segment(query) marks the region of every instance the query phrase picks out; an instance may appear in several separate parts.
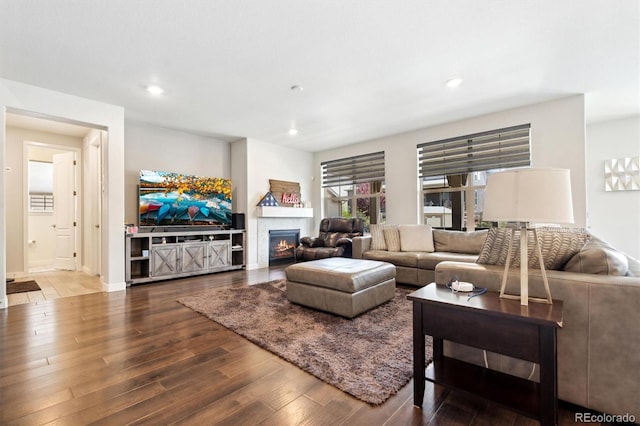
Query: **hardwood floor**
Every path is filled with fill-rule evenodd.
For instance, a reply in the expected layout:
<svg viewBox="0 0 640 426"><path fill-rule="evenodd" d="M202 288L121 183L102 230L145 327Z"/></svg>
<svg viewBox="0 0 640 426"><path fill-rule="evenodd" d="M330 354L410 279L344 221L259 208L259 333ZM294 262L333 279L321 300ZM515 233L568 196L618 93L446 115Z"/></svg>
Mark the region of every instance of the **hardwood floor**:
<svg viewBox="0 0 640 426"><path fill-rule="evenodd" d="M91 276L82 272L62 271L48 271L31 273L25 278L20 278L15 281L36 280L41 290L37 291L18 293L8 295L8 306L12 306L27 303L37 303L48 300L53 300L58 298L102 292L102 288L99 277L95 276Z"/></svg>
<svg viewBox="0 0 640 426"><path fill-rule="evenodd" d="M535 425L539 423L508 410L427 383L423 409L413 407L412 381L381 406L372 406L355 399L176 302L177 297L199 293L217 286L241 286L284 277L280 268L222 273L130 287L126 292L102 293L89 290L88 278L70 272L35 278L43 285L45 279L55 288L78 289L89 294L64 297L66 290L58 290L58 296L47 297L44 287L41 295L0 311L0 425L162 424L293 425L303 424L356 425L450 424L455 425ZM586 410L561 404L560 425L574 424L574 413Z"/></svg>

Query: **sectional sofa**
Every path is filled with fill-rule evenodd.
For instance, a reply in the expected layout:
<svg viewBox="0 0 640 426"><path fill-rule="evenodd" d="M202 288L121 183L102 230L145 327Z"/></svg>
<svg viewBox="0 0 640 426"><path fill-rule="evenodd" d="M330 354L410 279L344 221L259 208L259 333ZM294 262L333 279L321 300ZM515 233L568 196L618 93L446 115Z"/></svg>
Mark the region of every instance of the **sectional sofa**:
<svg viewBox="0 0 640 426"><path fill-rule="evenodd" d="M563 325L558 334L558 390L560 399L604 413L635 416L636 422L640 420L640 284L640 263L586 232L548 229L540 232L543 255L552 297L563 302ZM371 234L353 240L353 257L386 261L397 265L397 283L421 286L433 282L446 285L454 277L492 291L500 291L506 253L509 243L504 230L495 229L468 233L430 229L423 225L374 227ZM445 342L445 354L507 373L537 380L538 369L530 363L450 342ZM540 269L530 262L529 295L543 297L544 293ZM519 268L513 268L509 274L507 288L509 293L519 293ZM516 252L516 267L520 261Z"/></svg>

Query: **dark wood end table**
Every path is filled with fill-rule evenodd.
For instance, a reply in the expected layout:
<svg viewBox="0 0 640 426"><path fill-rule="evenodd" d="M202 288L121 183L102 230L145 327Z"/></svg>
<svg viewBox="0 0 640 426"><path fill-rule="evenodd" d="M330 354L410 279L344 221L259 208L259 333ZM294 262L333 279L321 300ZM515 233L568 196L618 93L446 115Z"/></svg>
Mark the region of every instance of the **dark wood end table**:
<svg viewBox="0 0 640 426"><path fill-rule="evenodd" d="M562 326L562 301L554 300L552 304L531 303L527 306L522 306L519 301L501 298L497 292L489 292L469 299L467 293L454 293L446 287L432 283L408 295L409 300L413 301L414 379L414 405L421 407L424 399L425 380L480 397L510 408L524 415L540 420L542 425L557 425L557 329ZM443 356L443 339L540 364L540 383L535 382ZM425 334L433 337L433 363L425 370Z"/></svg>

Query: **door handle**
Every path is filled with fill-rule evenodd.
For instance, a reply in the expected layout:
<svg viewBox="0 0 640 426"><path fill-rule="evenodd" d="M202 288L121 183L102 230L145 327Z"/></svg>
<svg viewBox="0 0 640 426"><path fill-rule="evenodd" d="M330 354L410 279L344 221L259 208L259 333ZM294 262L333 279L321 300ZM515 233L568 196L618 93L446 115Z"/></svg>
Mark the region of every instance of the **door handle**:
<svg viewBox="0 0 640 426"><path fill-rule="evenodd" d="M52 224L51 227L56 228L56 225L54 224Z"/></svg>

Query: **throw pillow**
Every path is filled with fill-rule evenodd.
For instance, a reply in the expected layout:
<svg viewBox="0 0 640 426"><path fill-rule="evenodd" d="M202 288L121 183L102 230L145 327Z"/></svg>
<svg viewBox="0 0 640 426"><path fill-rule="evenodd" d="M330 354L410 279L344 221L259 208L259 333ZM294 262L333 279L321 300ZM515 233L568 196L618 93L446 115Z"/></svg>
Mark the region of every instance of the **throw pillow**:
<svg viewBox="0 0 640 426"><path fill-rule="evenodd" d="M600 239L593 237L584 247L567 262L564 268L565 271L582 273L606 275L614 275L623 276L628 275L629 269L629 263L625 254L619 251Z"/></svg>
<svg viewBox="0 0 640 426"><path fill-rule="evenodd" d="M387 250L387 246L384 235L383 230L389 228L397 228L397 225L387 224L370 224L370 232L372 239L371 243L370 250Z"/></svg>
<svg viewBox="0 0 640 426"><path fill-rule="evenodd" d="M401 251L405 252L409 251L418 252L431 252L435 251L431 225L400 225L399 228Z"/></svg>
<svg viewBox="0 0 640 426"><path fill-rule="evenodd" d="M394 252L399 252L401 248L400 241L400 235L398 227L390 227L388 228L383 228L384 239L386 243L387 251Z"/></svg>
<svg viewBox="0 0 640 426"><path fill-rule="evenodd" d="M545 269L552 270L561 270L570 259L581 250L591 236L582 230L575 230L564 228L537 228L537 234ZM476 263L499 265L505 265L508 251L511 229L501 228L491 228ZM514 230L512 243L512 255L510 266L515 267L520 267L520 230ZM530 269L540 269L539 259L534 251L534 244L533 233L530 231L528 242L528 261Z"/></svg>
<svg viewBox="0 0 640 426"><path fill-rule="evenodd" d="M482 249L483 245L488 233L488 230L483 230L470 232L456 231L433 229L433 238L435 246L435 251L440 252L462 253L469 254L479 254Z"/></svg>
<svg viewBox="0 0 640 426"><path fill-rule="evenodd" d="M511 238L511 230L503 228L491 228L488 233L477 260L477 264L504 265L506 262L509 245ZM513 238L517 241L515 232Z"/></svg>

